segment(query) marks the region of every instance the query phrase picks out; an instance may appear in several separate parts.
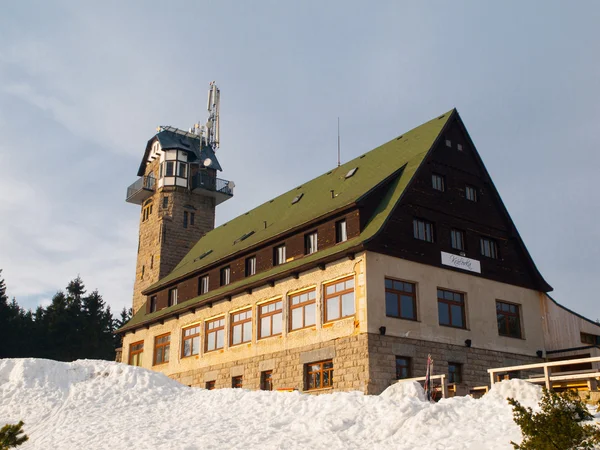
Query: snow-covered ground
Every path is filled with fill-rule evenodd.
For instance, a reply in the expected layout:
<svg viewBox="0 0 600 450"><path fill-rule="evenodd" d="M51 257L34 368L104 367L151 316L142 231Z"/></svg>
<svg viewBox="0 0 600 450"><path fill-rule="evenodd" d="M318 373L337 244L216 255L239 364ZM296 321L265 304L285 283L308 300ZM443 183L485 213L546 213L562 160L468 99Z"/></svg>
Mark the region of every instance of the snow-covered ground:
<svg viewBox="0 0 600 450"><path fill-rule="evenodd" d="M507 396L515 397L527 406L536 406L540 396L540 388L519 380L501 382L480 400L460 396L433 404L424 401L422 389L415 383L395 384L379 396L366 396L356 392L316 396L297 393L283 393L225 389L212 391L184 386L156 372L111 362L86 360L66 363L37 359L0 359L0 425L24 420L29 442L19 448L28 449L223 449L243 448L278 449L311 448L344 449L511 449L510 440L521 441L520 431L513 422L511 408L505 400Z"/></svg>

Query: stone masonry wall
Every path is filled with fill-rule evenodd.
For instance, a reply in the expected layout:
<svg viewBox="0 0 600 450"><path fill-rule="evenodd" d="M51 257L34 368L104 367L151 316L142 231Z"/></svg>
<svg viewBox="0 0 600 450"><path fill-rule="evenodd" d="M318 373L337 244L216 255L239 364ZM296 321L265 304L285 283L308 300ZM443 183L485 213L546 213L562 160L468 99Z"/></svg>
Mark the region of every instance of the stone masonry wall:
<svg viewBox="0 0 600 450"><path fill-rule="evenodd" d="M215 388L231 388L233 376L243 376L243 387L249 389L260 389L260 378L263 371L272 370L273 389L285 389L292 388L301 391L305 391L305 364L332 359L334 367L333 387L309 392L314 393L325 393L334 391L346 391L355 390L366 392L368 380L367 334L354 335L325 342L215 365L200 369L191 370L170 375L174 379L185 385L201 387L205 387L206 382L215 381Z"/></svg>
<svg viewBox="0 0 600 450"><path fill-rule="evenodd" d="M203 235L214 228L215 218L215 202L214 198L206 196L201 193L193 193L186 188L178 187L165 187L159 189L147 200L140 207L139 244L133 299L133 314L146 302L146 297L141 294L145 289L172 271L172 270ZM145 176L152 174L158 180L158 158L148 164L146 168ZM143 220L144 207L150 202L152 203L152 212L147 219ZM185 210L189 213L187 228L183 227ZM194 213L194 224L191 223L191 213Z"/></svg>
<svg viewBox="0 0 600 450"><path fill-rule="evenodd" d="M434 361L433 374L448 374L448 362L458 363L462 365L463 392L468 393L468 389L477 386L489 385L490 381L487 369L497 367L504 367L537 363L542 360L534 356L528 356L440 343L389 336L368 333L369 370L369 384L367 390L369 394L379 394L395 381L395 356L401 356L411 358L411 377L425 376L427 357L429 353ZM524 377L528 374L520 374Z"/></svg>

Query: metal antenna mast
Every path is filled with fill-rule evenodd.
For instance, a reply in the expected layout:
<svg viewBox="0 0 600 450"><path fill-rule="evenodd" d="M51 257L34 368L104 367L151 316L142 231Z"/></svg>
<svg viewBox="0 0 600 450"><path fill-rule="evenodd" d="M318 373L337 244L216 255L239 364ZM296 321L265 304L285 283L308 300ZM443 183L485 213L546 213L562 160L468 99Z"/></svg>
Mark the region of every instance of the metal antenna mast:
<svg viewBox="0 0 600 450"><path fill-rule="evenodd" d="M219 115L220 109L220 91L215 82L214 81L210 83L210 85L208 93L207 108L209 115L206 125L206 143L212 147L214 151L219 147L220 133Z"/></svg>
<svg viewBox="0 0 600 450"><path fill-rule="evenodd" d="M338 137L337 141L338 149L338 162L337 166L339 167L341 164L341 159L340 140L340 121L338 116Z"/></svg>

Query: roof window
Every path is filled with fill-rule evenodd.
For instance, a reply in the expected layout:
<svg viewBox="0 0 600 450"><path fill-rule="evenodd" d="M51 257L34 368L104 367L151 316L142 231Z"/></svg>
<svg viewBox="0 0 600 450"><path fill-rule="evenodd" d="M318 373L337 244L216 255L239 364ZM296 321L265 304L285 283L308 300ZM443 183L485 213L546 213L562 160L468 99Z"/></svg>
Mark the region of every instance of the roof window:
<svg viewBox="0 0 600 450"><path fill-rule="evenodd" d="M351 177L355 174L358 169L358 167L355 167L348 171L348 172L345 177L347 179Z"/></svg>
<svg viewBox="0 0 600 450"><path fill-rule="evenodd" d="M234 241L234 245L235 244L242 241L246 239L255 233L255 231L253 230L251 231L246 233L239 238Z"/></svg>
<svg viewBox="0 0 600 450"><path fill-rule="evenodd" d="M198 261L204 258L210 254L211 252L212 254L212 249L205 252L196 258L195 257L194 262Z"/></svg>
<svg viewBox="0 0 600 450"><path fill-rule="evenodd" d="M292 200L291 204L293 204L291 205L298 203L300 201L304 194L302 193L298 195Z"/></svg>

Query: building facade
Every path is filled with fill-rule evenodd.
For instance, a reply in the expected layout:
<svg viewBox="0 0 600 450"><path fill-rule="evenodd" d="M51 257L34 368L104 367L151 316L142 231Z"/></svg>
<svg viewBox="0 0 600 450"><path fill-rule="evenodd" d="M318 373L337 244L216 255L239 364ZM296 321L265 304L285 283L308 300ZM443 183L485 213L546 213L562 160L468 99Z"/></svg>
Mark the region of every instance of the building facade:
<svg viewBox="0 0 600 450"><path fill-rule="evenodd" d="M290 389L318 393L349 389L377 395L397 379L424 375L428 354L434 359L434 373L445 373L458 393L489 383L487 368L539 362L554 352L562 358L598 353L600 326L555 303L546 293L552 289L537 270L456 110L451 111L212 230L217 200L231 197L232 191L223 193L193 184L192 172L213 179L218 161L185 132L193 152L173 147L172 131L163 130L150 140L138 176L156 178L156 189L135 200L141 205L140 246L134 296L134 318L120 330L124 334L123 361L162 372L187 385L211 388ZM170 209L152 219L144 216L149 200L158 205L167 196ZM161 263L150 276L143 272L149 257L159 254ZM199 228L188 234L192 209ZM190 175L169 183L166 177L173 173ZM161 168L169 161L176 161L174 171ZM203 167L207 158L215 167ZM179 162L190 165L180 171ZM567 320L569 328L557 325Z"/></svg>

